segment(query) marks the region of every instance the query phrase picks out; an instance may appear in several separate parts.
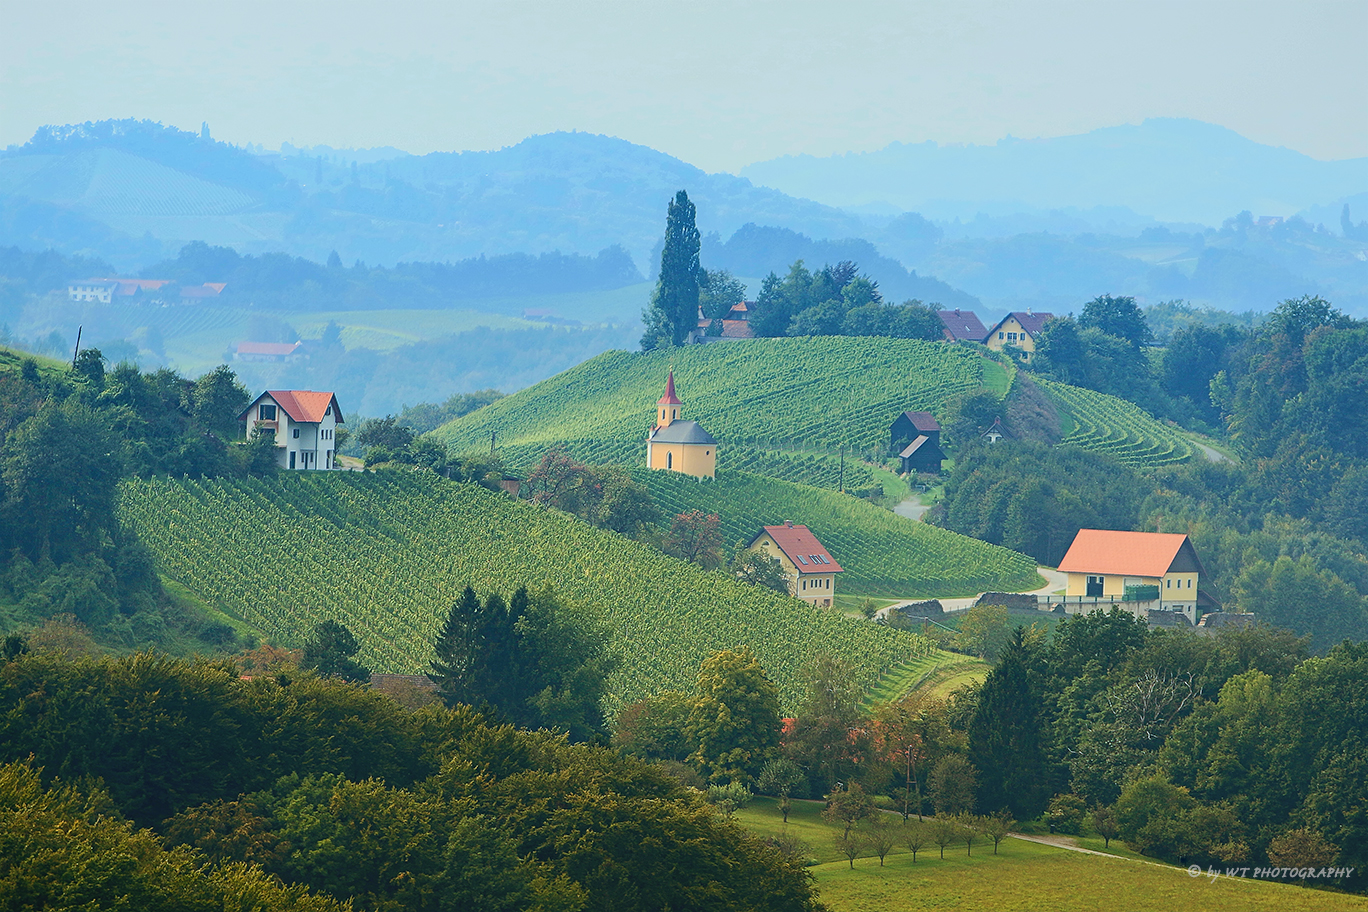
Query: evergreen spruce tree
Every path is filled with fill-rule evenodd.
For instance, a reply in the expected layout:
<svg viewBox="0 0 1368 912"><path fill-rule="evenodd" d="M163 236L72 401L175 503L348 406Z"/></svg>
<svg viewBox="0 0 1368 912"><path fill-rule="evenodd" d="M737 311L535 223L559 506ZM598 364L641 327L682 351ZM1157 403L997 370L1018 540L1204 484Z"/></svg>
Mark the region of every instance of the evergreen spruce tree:
<svg viewBox="0 0 1368 912"><path fill-rule="evenodd" d="M474 677L480 659L479 630L481 605L472 587L466 586L460 598L453 606L435 644L435 656L430 665L430 675L437 685L447 704L464 703L474 705L481 702Z"/></svg>
<svg viewBox="0 0 1368 912"><path fill-rule="evenodd" d="M659 280L651 304L643 315L647 330L642 340L643 349L653 349L668 335L671 345L681 345L697 325L700 287L700 235L695 223L696 209L684 190L680 190L669 204Z"/></svg>
<svg viewBox="0 0 1368 912"><path fill-rule="evenodd" d="M997 667L990 673L981 690L977 709L969 727L969 757L979 774L977 807L981 812L992 813L1006 808L1019 820L1033 820L1046 810L1051 793L1043 729L1040 718L1040 696L1028 673L1029 651L1022 629L1017 628Z"/></svg>

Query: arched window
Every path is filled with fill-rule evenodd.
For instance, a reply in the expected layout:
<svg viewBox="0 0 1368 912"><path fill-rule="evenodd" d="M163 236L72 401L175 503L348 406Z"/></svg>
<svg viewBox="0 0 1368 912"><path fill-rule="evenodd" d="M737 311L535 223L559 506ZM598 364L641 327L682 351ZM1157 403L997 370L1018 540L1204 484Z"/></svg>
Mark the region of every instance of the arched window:
<svg viewBox="0 0 1368 912"><path fill-rule="evenodd" d="M667 469L672 469L672 461L673 453L667 453Z"/></svg>

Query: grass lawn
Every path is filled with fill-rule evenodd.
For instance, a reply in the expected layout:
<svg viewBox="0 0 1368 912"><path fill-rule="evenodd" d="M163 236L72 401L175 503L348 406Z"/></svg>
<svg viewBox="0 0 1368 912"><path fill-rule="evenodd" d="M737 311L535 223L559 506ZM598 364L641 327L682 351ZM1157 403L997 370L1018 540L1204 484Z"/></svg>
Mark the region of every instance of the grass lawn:
<svg viewBox="0 0 1368 912"><path fill-rule="evenodd" d="M919 851L915 865L907 849L895 849L881 868L876 857L857 859L853 870L831 841L837 830L820 819L821 802L795 801L787 830L805 841L818 864L811 867L823 902L834 912L911 912L921 910L1087 912L1100 909L1134 912L1341 912L1368 910L1368 897L1321 891L1251 879L1191 877L1185 868L1121 858L1100 857L1011 838L1004 840L995 856L991 842L976 844L970 857L962 844L947 848L943 861L936 846ZM759 834L776 834L784 827L774 800L761 799L736 814L736 821Z"/></svg>

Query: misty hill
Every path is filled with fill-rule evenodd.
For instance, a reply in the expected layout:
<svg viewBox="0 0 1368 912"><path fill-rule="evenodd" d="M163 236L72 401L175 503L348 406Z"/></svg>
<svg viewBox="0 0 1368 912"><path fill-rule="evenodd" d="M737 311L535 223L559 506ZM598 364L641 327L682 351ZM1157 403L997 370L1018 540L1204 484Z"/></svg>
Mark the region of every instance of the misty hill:
<svg viewBox="0 0 1368 912"><path fill-rule="evenodd" d="M1368 189L1368 158L1323 162L1291 150L1262 145L1221 127L1192 120L1159 118L1073 136L1031 140L1006 138L993 145L892 144L882 150L825 157L787 156L747 166L741 174L762 185L837 207L886 206L941 218L971 218L982 209L1002 211L1004 206L1047 209L1122 206L1162 220L1219 225L1223 219L1241 211L1285 216L1314 205L1328 203Z"/></svg>
<svg viewBox="0 0 1368 912"><path fill-rule="evenodd" d="M0 243L30 248L55 238L59 212L76 215L80 246L52 244L67 253L89 252L94 244L128 248L147 235L163 243L162 256L195 239L252 253L280 251L322 262L335 249L346 262L445 261L483 255L554 252L592 254L622 244L642 267L662 233L668 199L685 188L698 205L700 229L729 235L748 222L784 227L816 237L858 237L862 222L855 216L723 174L711 175L668 155L618 139L583 133L557 133L534 137L495 152L433 153L357 164L355 155L257 155L207 137L147 122L121 121L42 129L27 145L0 153L0 206L23 215L0 219Z"/></svg>

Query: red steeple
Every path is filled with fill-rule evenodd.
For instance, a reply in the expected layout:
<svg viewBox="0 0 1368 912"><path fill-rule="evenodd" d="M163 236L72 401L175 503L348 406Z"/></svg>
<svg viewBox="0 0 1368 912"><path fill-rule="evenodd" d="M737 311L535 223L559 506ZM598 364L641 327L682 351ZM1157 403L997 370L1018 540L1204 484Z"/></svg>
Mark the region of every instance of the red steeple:
<svg viewBox="0 0 1368 912"><path fill-rule="evenodd" d="M658 400L658 405L678 405L683 403L677 396L675 391L672 368L668 375L666 388L664 396Z"/></svg>

